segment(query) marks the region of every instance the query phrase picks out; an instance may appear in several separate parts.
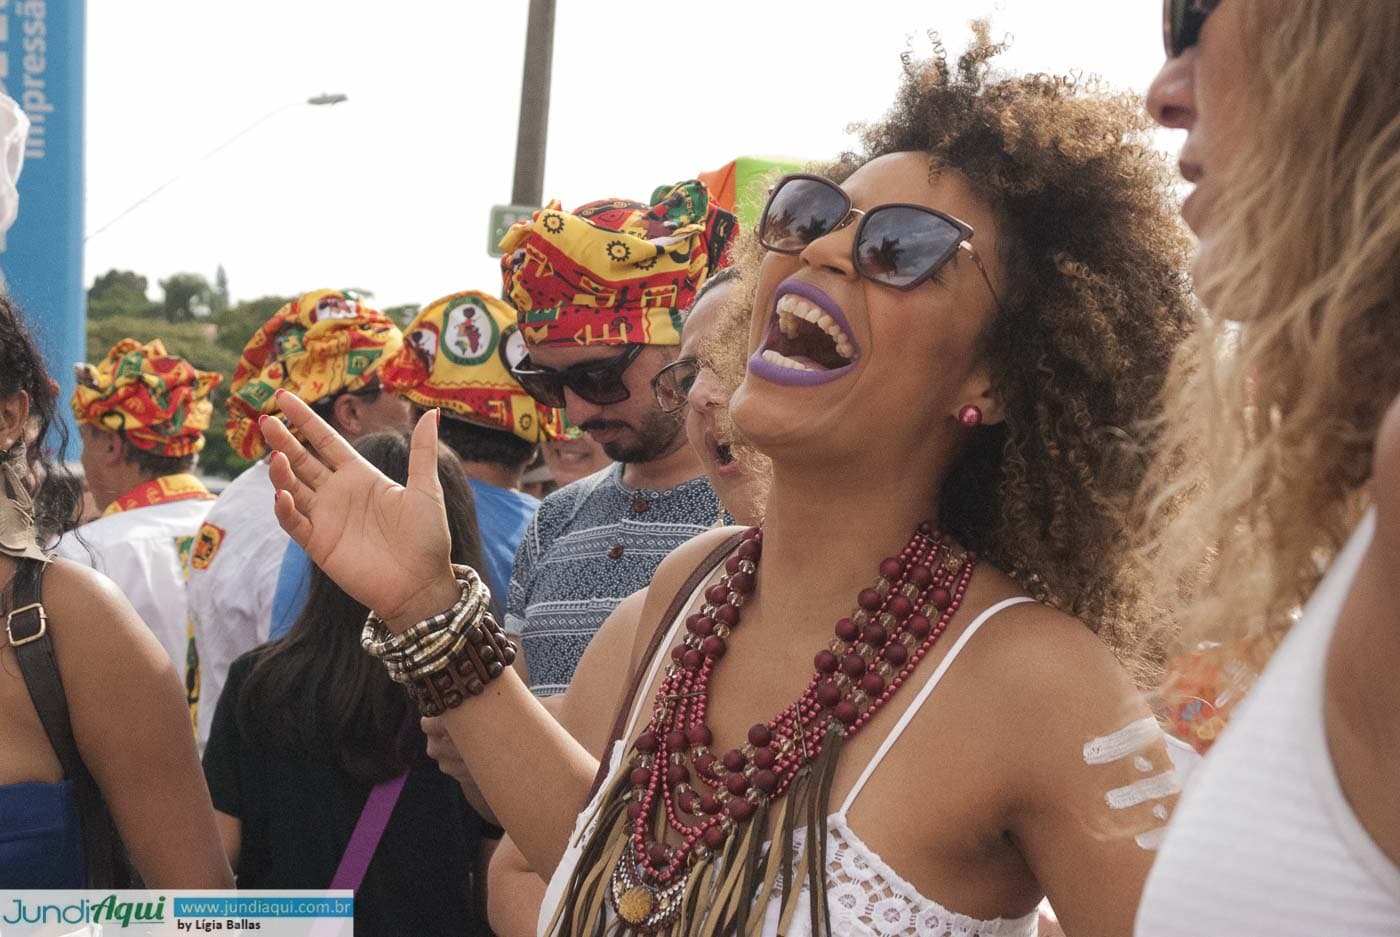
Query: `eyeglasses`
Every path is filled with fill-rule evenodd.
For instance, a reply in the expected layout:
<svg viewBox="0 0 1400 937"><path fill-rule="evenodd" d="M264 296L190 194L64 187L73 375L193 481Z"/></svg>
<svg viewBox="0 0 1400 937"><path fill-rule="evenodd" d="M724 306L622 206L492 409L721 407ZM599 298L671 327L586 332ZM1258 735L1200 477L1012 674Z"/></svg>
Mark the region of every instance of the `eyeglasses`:
<svg viewBox="0 0 1400 937"><path fill-rule="evenodd" d="M1170 58L1176 58L1199 41L1200 33L1207 18L1219 4L1219 0L1163 0L1163 37L1166 54Z"/></svg>
<svg viewBox="0 0 1400 937"><path fill-rule="evenodd" d="M827 178L806 174L792 174L780 180L771 193L759 224L759 241L765 248L780 253L795 255L820 238L859 219L852 248L852 261L856 270L871 281L900 290L912 290L934 276L960 250L965 250L975 263L999 307L1000 301L982 262L969 242L975 231L970 225L945 213L919 205L896 203L881 205L867 211L855 209L847 193Z"/></svg>
<svg viewBox="0 0 1400 937"><path fill-rule="evenodd" d="M659 407L664 413L674 413L686 405L689 393L704 366L698 359L691 357L681 357L662 368L651 380L651 386Z"/></svg>
<svg viewBox="0 0 1400 937"><path fill-rule="evenodd" d="M630 392L622 380L622 375L636 359L644 346L632 343L621 354L609 359L588 362L555 371L535 366L527 354L510 371L528 394L545 406L558 409L565 407L564 389L568 388L585 401L597 405L615 404L629 399Z"/></svg>

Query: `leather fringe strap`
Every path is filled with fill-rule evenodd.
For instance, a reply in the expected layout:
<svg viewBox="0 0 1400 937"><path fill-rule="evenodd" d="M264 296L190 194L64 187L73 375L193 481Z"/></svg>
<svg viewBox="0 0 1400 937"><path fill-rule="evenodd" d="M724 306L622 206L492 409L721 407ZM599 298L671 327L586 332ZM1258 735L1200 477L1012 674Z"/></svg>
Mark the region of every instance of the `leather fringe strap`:
<svg viewBox="0 0 1400 937"><path fill-rule="evenodd" d="M760 804L752 818L734 829L719 852L694 861L678 898L679 912L654 928L630 926L613 913L609 896L618 867L633 860L628 813L631 785L624 770L609 785L591 823L585 825L586 843L547 933L561 937L759 937L773 892L781 891L779 934L785 934L801 898L802 886L806 882L813 937L829 937L832 933L826 886L826 827L832 783L844 739L843 725L833 721L815 758L803 767L782 799ZM805 830L800 859L793 861L798 824Z"/></svg>

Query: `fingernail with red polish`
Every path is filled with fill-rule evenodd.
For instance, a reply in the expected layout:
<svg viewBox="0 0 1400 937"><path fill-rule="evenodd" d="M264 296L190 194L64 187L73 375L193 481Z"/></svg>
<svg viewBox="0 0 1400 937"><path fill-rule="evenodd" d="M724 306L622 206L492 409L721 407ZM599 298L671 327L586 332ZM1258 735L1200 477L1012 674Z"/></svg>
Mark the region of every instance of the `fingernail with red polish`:
<svg viewBox="0 0 1400 937"><path fill-rule="evenodd" d="M440 427L442 413L440 408L435 408L435 425Z"/></svg>

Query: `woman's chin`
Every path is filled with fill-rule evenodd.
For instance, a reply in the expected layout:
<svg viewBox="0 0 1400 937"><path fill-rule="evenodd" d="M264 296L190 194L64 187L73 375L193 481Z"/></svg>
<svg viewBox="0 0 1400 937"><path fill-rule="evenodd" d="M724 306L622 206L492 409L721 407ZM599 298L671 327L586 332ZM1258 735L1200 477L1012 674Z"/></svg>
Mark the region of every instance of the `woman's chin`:
<svg viewBox="0 0 1400 937"><path fill-rule="evenodd" d="M762 380L748 375L730 399L730 418L737 433L758 452L771 456L771 450L801 438L811 419L794 412L765 387L759 387Z"/></svg>

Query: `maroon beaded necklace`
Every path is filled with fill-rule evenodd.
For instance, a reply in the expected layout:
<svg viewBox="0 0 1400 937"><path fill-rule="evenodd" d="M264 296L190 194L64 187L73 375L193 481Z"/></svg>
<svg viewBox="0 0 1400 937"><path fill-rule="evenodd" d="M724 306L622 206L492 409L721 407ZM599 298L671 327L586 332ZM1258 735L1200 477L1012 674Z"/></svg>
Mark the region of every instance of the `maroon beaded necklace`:
<svg viewBox="0 0 1400 937"><path fill-rule="evenodd" d="M762 551L762 531L756 527L745 532L735 554L726 561L724 576L704 592L705 605L686 619L687 634L671 651L672 662L658 690L653 718L634 743L626 810L631 838L612 876L609 899L622 920L644 932L660 931L674 922L692 865L721 849L757 812L785 795L803 768L817 759L828 740L848 738L864 727L901 687L944 630L961 603L977 559L924 522L898 556L882 560L875 586L860 591L855 612L835 623L835 639L814 656L814 672L805 691L774 718L749 729L747 743L717 756L710 751L714 736L706 721L711 679L756 582L755 574ZM681 838L674 846L660 839L667 825Z"/></svg>

